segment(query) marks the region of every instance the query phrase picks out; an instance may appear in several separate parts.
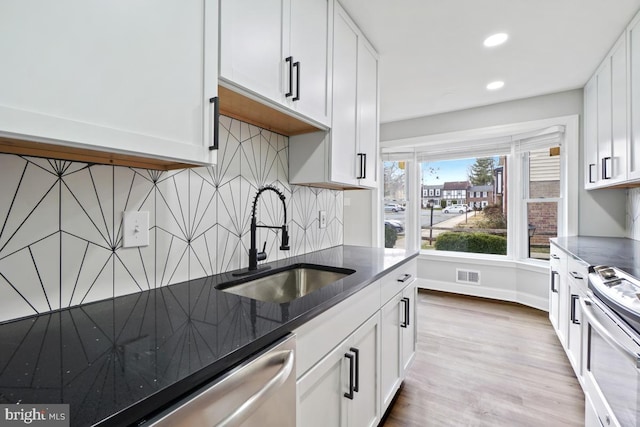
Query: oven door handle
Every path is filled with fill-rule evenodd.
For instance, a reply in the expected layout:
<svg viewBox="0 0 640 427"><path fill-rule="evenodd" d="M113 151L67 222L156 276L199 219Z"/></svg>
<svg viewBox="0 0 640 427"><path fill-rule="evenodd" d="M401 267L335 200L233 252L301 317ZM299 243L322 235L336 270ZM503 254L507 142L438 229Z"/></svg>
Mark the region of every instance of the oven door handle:
<svg viewBox="0 0 640 427"><path fill-rule="evenodd" d="M615 338L599 320L595 316L592 311L593 302L584 299L580 299L580 304L582 309L582 313L589 323L601 336L607 343L620 351L635 365L637 369L640 369L640 355L619 342Z"/></svg>

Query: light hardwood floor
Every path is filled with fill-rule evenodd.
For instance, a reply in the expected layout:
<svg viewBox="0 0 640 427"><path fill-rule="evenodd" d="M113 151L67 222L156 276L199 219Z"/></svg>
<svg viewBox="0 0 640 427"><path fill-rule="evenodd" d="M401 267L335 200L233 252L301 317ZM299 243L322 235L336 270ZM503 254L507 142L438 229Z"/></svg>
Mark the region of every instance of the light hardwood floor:
<svg viewBox="0 0 640 427"><path fill-rule="evenodd" d="M416 358L393 405L381 423L384 427L409 426L504 426L515 427L584 426L584 395L545 312L516 304L431 291L419 290L417 303L418 339Z"/></svg>

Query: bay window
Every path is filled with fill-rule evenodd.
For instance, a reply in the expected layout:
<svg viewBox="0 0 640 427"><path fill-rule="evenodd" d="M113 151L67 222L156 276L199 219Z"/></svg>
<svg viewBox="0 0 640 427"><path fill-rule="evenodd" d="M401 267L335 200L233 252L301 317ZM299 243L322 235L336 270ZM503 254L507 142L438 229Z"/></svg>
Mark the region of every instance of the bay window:
<svg viewBox="0 0 640 427"><path fill-rule="evenodd" d="M405 234L416 233L421 251L431 254L462 252L469 257L495 257L509 259L526 259L535 262L549 259L549 239L565 232L568 203L563 198L567 188L566 175L567 155L564 146L564 126L555 125L533 131L472 141L467 140L454 143L433 141L428 144L415 145L410 152L385 153L385 173L394 164L388 159L403 158L417 166L415 196L420 199L412 205L417 212L417 220L412 224L406 221L401 225ZM395 183L384 179L384 204L402 199L390 189ZM400 214L385 211L386 220L398 220ZM411 198L406 192L409 187L405 186L405 198Z"/></svg>

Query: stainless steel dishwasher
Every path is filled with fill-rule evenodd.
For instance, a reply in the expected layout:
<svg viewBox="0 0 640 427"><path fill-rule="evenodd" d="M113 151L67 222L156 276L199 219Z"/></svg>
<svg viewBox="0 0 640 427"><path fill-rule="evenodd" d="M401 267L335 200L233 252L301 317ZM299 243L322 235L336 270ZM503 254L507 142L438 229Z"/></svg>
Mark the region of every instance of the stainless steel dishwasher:
<svg viewBox="0 0 640 427"><path fill-rule="evenodd" d="M296 419L295 339L295 335L291 334L267 348L209 384L201 388L169 408L150 421L148 425L156 427L183 426L195 427L204 426L244 427L265 426L294 427Z"/></svg>

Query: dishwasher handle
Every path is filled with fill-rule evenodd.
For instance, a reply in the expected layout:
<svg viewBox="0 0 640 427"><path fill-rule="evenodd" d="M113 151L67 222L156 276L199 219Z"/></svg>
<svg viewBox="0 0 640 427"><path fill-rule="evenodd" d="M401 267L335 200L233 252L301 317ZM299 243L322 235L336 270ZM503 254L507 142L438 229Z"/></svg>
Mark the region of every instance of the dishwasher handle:
<svg viewBox="0 0 640 427"><path fill-rule="evenodd" d="M228 393L236 388L243 382L241 378L245 376L254 375L266 368L276 365L282 365L278 370L259 390L249 397L229 414L214 425L227 427L238 426L248 419L262 404L267 399L274 395L288 379L294 369L294 349L284 349L270 352L242 368L242 377L232 375L229 379L234 378L229 385L221 387L221 382L214 384L194 397L148 424L152 427L167 427L195 425L202 420L202 414L211 413L210 409L220 397L220 393ZM211 425L212 421L207 421L207 425Z"/></svg>
<svg viewBox="0 0 640 427"><path fill-rule="evenodd" d="M240 424L250 416L264 400L268 399L286 380L293 370L294 362L294 350L278 351L271 355L264 360L264 364L268 364L272 363L278 359L284 358L283 366L279 370L260 390L247 399L247 401L240 406L232 413L222 420L218 425L220 427L236 426Z"/></svg>

